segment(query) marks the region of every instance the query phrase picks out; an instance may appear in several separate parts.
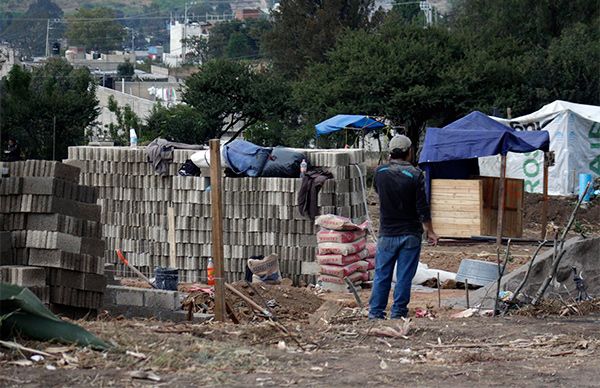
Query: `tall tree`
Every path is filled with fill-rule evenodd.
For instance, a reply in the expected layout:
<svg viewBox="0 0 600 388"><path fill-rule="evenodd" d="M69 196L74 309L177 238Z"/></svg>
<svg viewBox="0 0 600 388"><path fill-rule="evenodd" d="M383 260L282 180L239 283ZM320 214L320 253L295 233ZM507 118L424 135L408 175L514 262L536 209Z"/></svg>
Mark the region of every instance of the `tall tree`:
<svg viewBox="0 0 600 388"><path fill-rule="evenodd" d="M309 62L322 62L326 57L326 52L333 48L340 33L346 28L354 30L364 28L369 25L369 18L373 5L373 0L283 0L277 10L272 12L273 24L273 29L265 35L263 44L275 67L278 71L287 76L297 77Z"/></svg>
<svg viewBox="0 0 600 388"><path fill-rule="evenodd" d="M363 30L344 34L339 40L337 45L329 54L325 62L313 64L307 68L306 76L295 84L294 95L309 130L314 131L314 124L336 114L347 113L385 116L394 122L408 127L411 137L417 140L419 131L427 120L443 121L454 100L452 87L448 85L446 73L449 65L457 59L460 52L451 44L447 30L433 28L427 29L408 24L403 25L393 22L384 24L375 34Z"/></svg>
<svg viewBox="0 0 600 388"><path fill-rule="evenodd" d="M211 138L219 138L229 132L236 136L246 129L263 122L273 122L285 119L290 108L289 101L290 90L288 84L282 79L276 76L267 68L253 67L247 62L221 60L210 60L201 66L201 70L188 78L183 93L183 99L187 106L169 108L157 107L148 120L148 131L172 138L179 141L192 140L197 143L201 143Z"/></svg>
<svg viewBox="0 0 600 388"><path fill-rule="evenodd" d="M111 50L123 48L125 38L127 35L123 25L116 20L115 12L111 9L107 8L95 8L89 9L81 8L75 13L67 17L68 25L66 35L70 45L80 46L84 46L86 49L105 52Z"/></svg>
<svg viewBox="0 0 600 388"><path fill-rule="evenodd" d="M61 160L67 156L67 147L84 143L86 129L93 123L99 114L98 103L95 94L95 82L87 69L75 69L63 59L51 59L41 67L29 71L19 66L15 66L0 84L1 124L3 131L16 138L28 157L33 158Z"/></svg>

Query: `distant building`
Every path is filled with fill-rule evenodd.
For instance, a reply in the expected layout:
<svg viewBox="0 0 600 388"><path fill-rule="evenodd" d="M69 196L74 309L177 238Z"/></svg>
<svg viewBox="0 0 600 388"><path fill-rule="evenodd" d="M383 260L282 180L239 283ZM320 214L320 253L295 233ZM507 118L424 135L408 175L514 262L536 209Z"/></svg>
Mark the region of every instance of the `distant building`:
<svg viewBox="0 0 600 388"><path fill-rule="evenodd" d="M241 8L234 11L234 18L241 21L257 19L259 19L267 16L265 13L258 8L249 9L250 8Z"/></svg>
<svg viewBox="0 0 600 388"><path fill-rule="evenodd" d="M0 44L0 78L6 76L13 66L21 63L19 53L13 48L8 45Z"/></svg>
<svg viewBox="0 0 600 388"><path fill-rule="evenodd" d="M211 23L203 22L194 22L182 23L175 21L170 24L170 52L163 55L163 62L169 66L173 67L177 67L184 61L186 54L191 53L193 49L185 41L195 37L198 37L208 39L209 33L213 25Z"/></svg>

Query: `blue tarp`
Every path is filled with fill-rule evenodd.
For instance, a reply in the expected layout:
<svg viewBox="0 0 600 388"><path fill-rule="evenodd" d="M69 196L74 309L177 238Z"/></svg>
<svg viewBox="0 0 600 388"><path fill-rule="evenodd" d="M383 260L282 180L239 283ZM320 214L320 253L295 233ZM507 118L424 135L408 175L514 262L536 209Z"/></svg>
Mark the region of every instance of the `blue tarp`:
<svg viewBox="0 0 600 388"><path fill-rule="evenodd" d="M538 150L549 151L549 135L547 131L516 131L509 127L497 122L481 112L476 111L442 128L428 128L419 160L419 164L445 161L458 160L505 154L509 152L524 153Z"/></svg>
<svg viewBox="0 0 600 388"><path fill-rule="evenodd" d="M376 129L384 128L384 124L367 116L359 115L336 115L316 125L316 136L323 135L338 131L347 128L365 130L366 132Z"/></svg>
<svg viewBox="0 0 600 388"><path fill-rule="evenodd" d="M536 150L549 151L549 135L547 131L516 131L512 128L497 122L481 112L476 111L442 128L428 128L419 160L419 164L427 174L426 190L429 197L430 192L429 183L431 179L465 179L471 176L479 175L479 170L477 158L511 152L520 153L532 152Z"/></svg>

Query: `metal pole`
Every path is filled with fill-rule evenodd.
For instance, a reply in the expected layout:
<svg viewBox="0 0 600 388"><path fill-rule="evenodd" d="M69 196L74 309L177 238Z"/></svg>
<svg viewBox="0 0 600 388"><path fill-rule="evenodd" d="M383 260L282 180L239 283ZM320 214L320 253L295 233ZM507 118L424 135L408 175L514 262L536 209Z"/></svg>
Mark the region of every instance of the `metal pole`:
<svg viewBox="0 0 600 388"><path fill-rule="evenodd" d="M55 154L56 136L56 116L53 116L53 141L52 150L53 148L52 156L52 160L56 160Z"/></svg>
<svg viewBox="0 0 600 388"><path fill-rule="evenodd" d="M46 45L45 54L46 58L49 57L49 39L50 23L50 19L47 19L47 23L46 40Z"/></svg>

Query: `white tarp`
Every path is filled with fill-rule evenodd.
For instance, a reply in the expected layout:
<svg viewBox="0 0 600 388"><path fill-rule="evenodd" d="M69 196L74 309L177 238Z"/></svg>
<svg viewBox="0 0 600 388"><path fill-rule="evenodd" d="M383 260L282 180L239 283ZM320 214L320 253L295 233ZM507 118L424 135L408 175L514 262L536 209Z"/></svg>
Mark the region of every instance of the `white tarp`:
<svg viewBox="0 0 600 388"><path fill-rule="evenodd" d="M534 113L513 119L492 118L517 130L548 130L550 138L550 150L555 152L555 165L549 168L548 190L550 195L569 195L578 193L578 182L580 173L590 173L594 176L600 176L600 107L559 101L555 101ZM507 157L507 177L523 179L525 184L525 191L530 192L541 193L543 186L543 152L537 151L531 153L521 154L509 153ZM479 158L480 174L486 176L499 176L500 166L500 156Z"/></svg>

